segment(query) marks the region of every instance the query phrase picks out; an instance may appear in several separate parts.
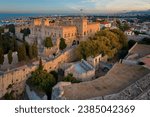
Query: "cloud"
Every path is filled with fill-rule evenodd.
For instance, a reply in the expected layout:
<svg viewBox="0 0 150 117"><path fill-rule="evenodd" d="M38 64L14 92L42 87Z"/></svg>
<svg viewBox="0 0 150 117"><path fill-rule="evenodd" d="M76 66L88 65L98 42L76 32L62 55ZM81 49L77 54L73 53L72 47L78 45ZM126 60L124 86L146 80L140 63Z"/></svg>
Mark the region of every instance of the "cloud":
<svg viewBox="0 0 150 117"><path fill-rule="evenodd" d="M150 0L13 0L13 3L12 0L3 0L0 5L0 11L4 11L7 10L11 11L15 10L16 11L20 11L24 10L25 11L38 11L36 12L43 11L48 11L46 12L55 11L61 11L68 12L66 11L72 12L70 11L80 12L80 9L84 9L84 12L92 13L92 12L96 13L109 12L115 12L127 10L143 10L150 9Z"/></svg>
<svg viewBox="0 0 150 117"><path fill-rule="evenodd" d="M93 4L94 8L92 9L98 12L102 11L109 12L114 12L128 10L142 10L149 9L150 7L150 0L82 0L82 3L87 4Z"/></svg>

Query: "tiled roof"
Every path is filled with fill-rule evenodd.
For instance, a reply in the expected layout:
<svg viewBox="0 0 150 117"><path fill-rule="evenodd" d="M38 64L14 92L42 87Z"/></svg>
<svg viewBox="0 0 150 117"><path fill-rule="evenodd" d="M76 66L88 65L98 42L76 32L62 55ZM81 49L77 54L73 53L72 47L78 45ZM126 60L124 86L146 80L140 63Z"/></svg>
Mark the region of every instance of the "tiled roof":
<svg viewBox="0 0 150 117"><path fill-rule="evenodd" d="M99 24L105 24L103 25L110 24L109 22L108 22L102 22Z"/></svg>

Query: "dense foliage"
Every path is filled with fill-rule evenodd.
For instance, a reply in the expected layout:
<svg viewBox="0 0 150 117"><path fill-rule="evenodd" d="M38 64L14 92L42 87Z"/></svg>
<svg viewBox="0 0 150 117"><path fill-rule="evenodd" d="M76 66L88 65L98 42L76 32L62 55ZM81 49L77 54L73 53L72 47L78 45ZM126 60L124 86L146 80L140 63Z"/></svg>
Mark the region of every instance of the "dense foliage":
<svg viewBox="0 0 150 117"><path fill-rule="evenodd" d="M24 38L30 34L30 29L28 28L24 28L26 29L23 29L19 32L22 33L23 33L23 39L26 39Z"/></svg>
<svg viewBox="0 0 150 117"><path fill-rule="evenodd" d="M81 58L85 59L90 56L95 56L101 54L110 56L108 57L110 58L114 57L115 54L120 50L127 47L127 38L122 31L115 29L113 30L105 30L99 31L99 32L95 34L95 36L90 38L86 41L80 42L79 46L77 47L77 51L76 51L79 58Z"/></svg>
<svg viewBox="0 0 150 117"><path fill-rule="evenodd" d="M38 89L46 92L50 92L49 91L55 84L55 80L52 75L43 70L35 70L37 71L33 72L31 78L29 79L31 84Z"/></svg>
<svg viewBox="0 0 150 117"><path fill-rule="evenodd" d="M13 60L12 54L12 50L11 49L8 53L8 63L11 64Z"/></svg>
<svg viewBox="0 0 150 117"><path fill-rule="evenodd" d="M30 58L28 59L33 59L34 57L32 53L32 45L30 45L26 42L24 43L25 45L26 51L26 55Z"/></svg>
<svg viewBox="0 0 150 117"><path fill-rule="evenodd" d="M59 48L60 50L64 50L67 46L65 42L65 39L61 38L60 41Z"/></svg>
<svg viewBox="0 0 150 117"><path fill-rule="evenodd" d="M54 71L51 71L50 74L52 74L56 81L57 83L58 81L58 72Z"/></svg>
<svg viewBox="0 0 150 117"><path fill-rule="evenodd" d="M0 32L0 48L2 48L5 55L6 54L10 51L8 50L17 51L18 45L16 39L16 37L14 36L10 36L10 34L8 33L3 34L3 36Z"/></svg>
<svg viewBox="0 0 150 117"><path fill-rule="evenodd" d="M18 59L21 63L21 61L26 61L28 57L30 60L31 60L38 57L38 51L37 44L35 43L31 45L30 45L26 42L25 42L19 46L17 51L18 53Z"/></svg>
<svg viewBox="0 0 150 117"><path fill-rule="evenodd" d="M2 33L4 32L4 28L0 27L0 47L2 51L0 54L1 54L1 62L3 61L3 57L2 55L4 54L8 54L8 59L10 64L12 61L12 52L17 51L18 53L18 60L20 61L24 61L28 58L30 59L37 58L38 56L38 51L37 44L35 43L31 45L30 46L27 42L23 41L25 42L20 42L23 44L18 44L17 39L14 35L12 35L9 33ZM30 32L30 30L28 29L23 29L25 30L20 31L24 33L24 35L28 35ZM10 29L9 30L13 31L12 32L16 31L14 30L14 26L13 25L9 25L5 27Z"/></svg>
<svg viewBox="0 0 150 117"><path fill-rule="evenodd" d="M51 37L47 37L44 42L45 47L49 48L53 47L53 45Z"/></svg>
<svg viewBox="0 0 150 117"><path fill-rule="evenodd" d="M32 54L33 58L37 58L38 56L38 48L36 43L33 43L32 46Z"/></svg>
<svg viewBox="0 0 150 117"><path fill-rule="evenodd" d="M133 47L136 42L137 41L131 40L129 40L128 43L128 47L129 49Z"/></svg>
<svg viewBox="0 0 150 117"><path fill-rule="evenodd" d="M65 76L63 81L68 82L75 83L79 83L80 81L73 77L73 74L68 74L66 77Z"/></svg>
<svg viewBox="0 0 150 117"><path fill-rule="evenodd" d="M121 24L120 20L117 20L116 23L117 23L117 27L124 32L125 31L129 30L130 28L130 27L127 22L122 22Z"/></svg>
<svg viewBox="0 0 150 117"><path fill-rule="evenodd" d="M33 72L32 72L31 76L28 80L27 83L36 89L38 89L40 91L44 91L47 95L51 95L52 89L52 88L56 83L56 81L52 74L48 73L47 71L43 70L42 63L41 59L40 58L39 66L37 70Z"/></svg>
<svg viewBox="0 0 150 117"><path fill-rule="evenodd" d="M10 30L8 31L14 34L15 34L15 25L13 24L9 24L11 25L7 25L6 28Z"/></svg>
<svg viewBox="0 0 150 117"><path fill-rule="evenodd" d="M7 92L4 96L3 98L6 100L15 100L14 93L14 91L10 91L12 92Z"/></svg>
<svg viewBox="0 0 150 117"><path fill-rule="evenodd" d="M21 63L21 61L25 61L26 59L26 49L24 44L21 44L18 48L18 59Z"/></svg>
<svg viewBox="0 0 150 117"><path fill-rule="evenodd" d="M4 55L3 50L4 49L0 48L0 64L3 64L4 60Z"/></svg>
<svg viewBox="0 0 150 117"><path fill-rule="evenodd" d="M0 36L2 32L3 34L4 32L4 28L2 27L0 27Z"/></svg>

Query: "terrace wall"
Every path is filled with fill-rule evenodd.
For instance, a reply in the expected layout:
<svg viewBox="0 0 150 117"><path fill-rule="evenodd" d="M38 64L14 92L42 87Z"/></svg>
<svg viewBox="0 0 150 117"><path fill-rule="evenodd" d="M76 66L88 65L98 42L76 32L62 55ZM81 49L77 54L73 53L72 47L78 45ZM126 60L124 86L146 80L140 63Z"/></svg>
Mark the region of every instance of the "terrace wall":
<svg viewBox="0 0 150 117"><path fill-rule="evenodd" d="M10 89L7 88L11 85L12 85L11 89L12 91L13 89L13 87L15 87L16 90L18 88L14 86L18 86L21 86L17 84L19 84L23 82L25 83L25 82L30 75L32 71L35 71L38 66L39 65L32 64L34 65L27 66L27 65L14 69L10 71L8 71L0 75L0 98L4 96L9 90L10 92ZM61 64L67 62L71 62L75 60L76 58L76 56L74 52L75 50L75 48L71 48L71 49L58 56L54 59L47 62L43 65L45 70L50 71L58 69ZM19 90L22 87L18 87ZM23 84L22 86L24 86Z"/></svg>

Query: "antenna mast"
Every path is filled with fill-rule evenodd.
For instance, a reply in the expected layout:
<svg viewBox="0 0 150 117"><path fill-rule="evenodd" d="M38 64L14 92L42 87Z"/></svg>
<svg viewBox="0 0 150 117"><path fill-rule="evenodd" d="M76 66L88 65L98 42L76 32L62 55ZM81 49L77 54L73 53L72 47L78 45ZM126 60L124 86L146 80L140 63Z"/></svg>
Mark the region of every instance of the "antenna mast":
<svg viewBox="0 0 150 117"><path fill-rule="evenodd" d="M81 15L81 17L84 17L83 10L84 9L80 9Z"/></svg>

